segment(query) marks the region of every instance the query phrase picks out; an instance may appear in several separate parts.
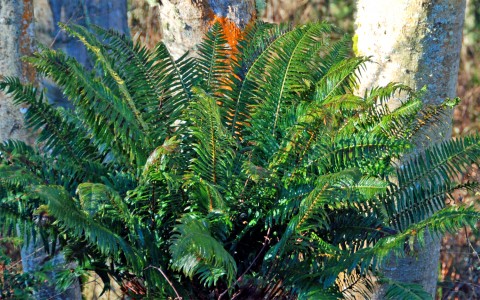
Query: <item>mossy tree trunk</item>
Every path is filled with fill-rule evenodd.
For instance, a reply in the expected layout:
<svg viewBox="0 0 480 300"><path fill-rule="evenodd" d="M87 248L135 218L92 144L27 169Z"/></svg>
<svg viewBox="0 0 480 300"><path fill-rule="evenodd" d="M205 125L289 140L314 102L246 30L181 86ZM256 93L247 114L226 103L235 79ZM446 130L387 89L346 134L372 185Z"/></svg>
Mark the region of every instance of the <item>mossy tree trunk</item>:
<svg viewBox="0 0 480 300"><path fill-rule="evenodd" d="M423 97L425 103L439 103L448 97L455 98L465 9L465 0L387 0L381 1L357 0L356 32L354 39L354 51L360 56L371 56L373 62L367 65L366 71L362 73L360 92L373 86L396 82L405 83L418 90L426 86L427 90ZM383 269L386 276L401 282L420 283L429 294L435 295L438 271L440 240L428 237L425 247L404 258L392 258ZM420 149L430 143L444 139L451 135L451 118L447 117L430 135L433 139L419 138L415 141ZM380 286L372 299L383 299L386 286ZM391 100L391 105L395 106L401 97Z"/></svg>
<svg viewBox="0 0 480 300"><path fill-rule="evenodd" d="M160 12L160 18L162 33L162 40L167 46L174 57L177 58L184 54L187 50L195 50L195 46L200 43L204 34L208 29L214 20L218 20L225 26L229 26L230 30L226 30L233 35L228 37L229 42L234 41L238 29L244 29L247 24L255 17L255 0L203 0L199 1L183 0L162 0L159 6Z"/></svg>

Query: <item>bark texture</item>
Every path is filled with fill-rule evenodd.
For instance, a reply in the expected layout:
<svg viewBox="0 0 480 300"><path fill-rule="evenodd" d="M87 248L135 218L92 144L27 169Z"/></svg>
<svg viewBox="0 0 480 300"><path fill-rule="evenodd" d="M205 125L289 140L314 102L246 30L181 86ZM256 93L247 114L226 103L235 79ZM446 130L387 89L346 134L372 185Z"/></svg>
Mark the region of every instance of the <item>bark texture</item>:
<svg viewBox="0 0 480 300"><path fill-rule="evenodd" d="M233 23L237 28L243 29L255 15L255 0L201 0L197 1L185 0L162 0L160 6L160 18L163 41L176 59L189 50L195 50L195 46L200 43L204 34L207 30L215 17L223 18Z"/></svg>
<svg viewBox="0 0 480 300"><path fill-rule="evenodd" d="M465 9L465 0L357 0L356 33L354 37L354 50L357 56L372 56L373 63L367 65L366 71L362 73L360 93L376 85L384 85L390 82L402 82L418 90L425 86L427 90L423 99L425 103L441 103L446 97L455 98ZM392 258L384 268L384 273L392 279L404 282L419 283L431 294L435 295L438 272L440 241L427 236L425 248L414 250L415 254L404 258ZM432 141L420 138L415 142L421 149L433 141L439 141L451 136L451 119L447 119L432 135ZM381 286L372 299L383 299L386 286ZM392 99L391 106L395 107L401 99L400 95L398 99Z"/></svg>
<svg viewBox="0 0 480 300"><path fill-rule="evenodd" d="M20 77L23 81L33 80L35 77L35 71L25 63L21 62L20 58L33 52L33 5L31 0L14 1L8 0L0 0L0 77L13 76ZM15 139L32 142L32 135L24 128L23 114L26 112L25 108L20 108L14 105L9 97L0 92L0 142L9 139Z"/></svg>

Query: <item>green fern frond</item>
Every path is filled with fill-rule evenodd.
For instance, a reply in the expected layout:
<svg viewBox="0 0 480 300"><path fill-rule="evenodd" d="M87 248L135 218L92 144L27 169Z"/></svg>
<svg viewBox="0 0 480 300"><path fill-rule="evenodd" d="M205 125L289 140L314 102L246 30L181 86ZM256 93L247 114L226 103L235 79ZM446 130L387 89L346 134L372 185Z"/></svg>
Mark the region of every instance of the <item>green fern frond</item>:
<svg viewBox="0 0 480 300"><path fill-rule="evenodd" d="M446 121L451 119L453 108L461 101L457 98L453 99L446 98L445 101L437 105L430 105L424 108L413 122L409 131L409 137L414 138L424 136L428 141L433 136L437 134L436 128L442 128L445 124Z"/></svg>
<svg viewBox="0 0 480 300"><path fill-rule="evenodd" d="M33 130L41 130L38 136L38 142L42 143L44 147L50 151L52 156L61 154L66 158L76 163L79 168L86 167L86 161L98 159L95 149L89 142L88 136L78 128L74 124L63 118L59 110L54 108L47 103L43 93L38 93L37 89L30 85L23 85L18 78L6 77L0 84L0 89L12 94L15 104L20 105L29 105L28 109L25 115L26 125Z"/></svg>
<svg viewBox="0 0 480 300"><path fill-rule="evenodd" d="M227 133L226 129L223 125L221 119L220 109L214 97L210 96L200 89L194 89L197 100L192 103L188 112L190 117L191 124L189 127L191 133L194 138L193 143L196 155L192 160L190 168L193 173L203 179L215 185L222 182L225 183L231 176L230 172L234 157L233 145L234 145L232 138Z"/></svg>
<svg viewBox="0 0 480 300"><path fill-rule="evenodd" d="M172 263L171 267L175 270L181 271L187 276L192 277L198 274L204 283L214 283L221 277L225 276L228 283L231 282L235 277L237 270L236 262L233 258L216 239L211 236L206 220L201 219L192 214L183 216L180 222L175 228L171 240L170 252L172 256Z"/></svg>
<svg viewBox="0 0 480 300"><path fill-rule="evenodd" d="M404 247L406 242L410 242L419 241L421 247L424 241L424 236L427 231L431 234L440 236L448 232L453 234L459 229L465 226L474 226L480 217L480 213L472 206L467 207L463 206L451 206L442 209L436 212L427 219L418 222L412 225L400 233L382 238L371 248L363 249L357 253L364 257L364 262L370 264L374 260L378 263L382 263L392 252L401 257L405 255Z"/></svg>
<svg viewBox="0 0 480 300"><path fill-rule="evenodd" d="M286 107L295 103L294 93L299 89L303 89L305 73L309 73L305 63L305 53L316 47L317 44L322 43L319 36L328 30L328 26L323 23L316 23L302 26L287 33L283 36L279 38L264 52L266 56L262 56L258 66L262 66L261 70L254 69L250 76L256 76L253 79L257 81L257 91L254 97L259 104L255 109L255 113L252 115L253 121L258 122L262 121L259 125L252 124L252 127L261 126L263 134L257 133L259 136L263 136L267 131L274 135L278 125ZM249 80L248 76L245 80Z"/></svg>
<svg viewBox="0 0 480 300"><path fill-rule="evenodd" d="M433 299L430 293L426 292L420 284L404 283L383 278L384 283L388 284L387 290L385 294L386 299L405 300L424 300Z"/></svg>
<svg viewBox="0 0 480 300"><path fill-rule="evenodd" d="M117 160L122 161L126 164L136 160L140 162L145 161L147 154L147 149L145 149L145 136L133 118L132 113L118 95L103 83L102 79L86 69L74 59L68 57L63 53L48 49L44 49L33 57L28 59L39 71L50 77L58 84L73 103L77 112L87 130L92 132L92 140L99 149L107 147L109 148L100 152L112 151L115 155ZM114 126L114 123L122 126Z"/></svg>
<svg viewBox="0 0 480 300"><path fill-rule="evenodd" d="M32 185L41 184L43 180L36 174L25 168L21 166L13 165L6 165L0 164L0 186L5 185L12 187L24 187Z"/></svg>
<svg viewBox="0 0 480 300"><path fill-rule="evenodd" d="M199 59L197 60L199 73L201 80L200 86L209 92L217 91L219 89L223 86L227 86L229 84L225 80L227 79L225 75L230 71L230 50L224 33L221 24L216 21L205 36L205 37L198 47L198 51Z"/></svg>
<svg viewBox="0 0 480 300"><path fill-rule="evenodd" d="M403 140L388 138L372 134L362 134L349 137L338 136L330 143L326 149L322 149L317 156L318 160L315 162L322 171L323 174L331 172L335 172L353 167L360 168L368 173L383 176L389 173L391 160L411 148L410 143Z"/></svg>
<svg viewBox="0 0 480 300"><path fill-rule="evenodd" d="M94 245L104 254L112 257L119 258L120 254L124 256L132 267L134 272L141 272L143 265L143 259L138 254L124 239L97 222L85 213L78 210L75 203L63 187L52 185L46 186L36 186L32 192L36 194L48 204L49 211L54 217L58 219L61 224L70 233L80 238L86 238L86 240Z"/></svg>
<svg viewBox="0 0 480 300"><path fill-rule="evenodd" d="M178 67L163 43L158 44L153 52L138 44L134 44L129 38L112 30L106 30L96 26L93 28L97 34L104 38L104 45L112 52L116 59L114 63L119 66L119 74L125 79L125 83L132 96L135 100L135 104L139 109L144 117L145 121L152 129L149 139L162 141L167 133L169 128L168 126L160 126L160 124L171 124L175 121L179 111L184 108L189 96L189 89L188 84L181 76L179 72ZM193 70L193 65L190 65L190 69Z"/></svg>
<svg viewBox="0 0 480 300"><path fill-rule="evenodd" d="M267 61L268 55L266 50L272 47L278 39L283 37L287 32L291 31L290 26L269 24L260 22L252 25L244 34L244 39L240 41L238 46L239 52L232 60L232 64L233 76L230 76L230 88L224 92L226 99L222 102L228 112L227 121L231 135L238 140L242 135L243 130L249 126L252 109L253 105L258 103L259 99L255 97L256 90L259 84L257 79L257 75L262 73L264 66Z"/></svg>
<svg viewBox="0 0 480 300"><path fill-rule="evenodd" d="M396 177L398 181L398 185L392 187L386 196L385 201L391 220L397 228L401 230L409 226L409 224L423 220L436 211L440 209L445 205L443 200L445 193L451 193L454 189L463 187L453 183L452 181L459 174L465 172L470 165L479 161L480 155L480 138L475 136L471 136L454 140L446 141L440 144L434 145L426 149L422 153L409 159L398 166L396 170Z"/></svg>
<svg viewBox="0 0 480 300"><path fill-rule="evenodd" d="M109 76L116 84L121 95L129 109L131 109L134 118L145 133L149 132L148 124L144 121L141 113L138 109L132 96L124 80L115 69L113 60L108 55L97 38L84 27L78 25L72 24L68 26L60 23L60 27L70 35L75 37L84 44L87 49L96 59L97 63L101 65Z"/></svg>
<svg viewBox="0 0 480 300"><path fill-rule="evenodd" d="M357 85L360 74L360 67L368 60L365 58L357 57L355 58L345 59L333 65L323 77L315 84L315 94L313 100L316 102L321 103L331 97L343 94L353 93Z"/></svg>

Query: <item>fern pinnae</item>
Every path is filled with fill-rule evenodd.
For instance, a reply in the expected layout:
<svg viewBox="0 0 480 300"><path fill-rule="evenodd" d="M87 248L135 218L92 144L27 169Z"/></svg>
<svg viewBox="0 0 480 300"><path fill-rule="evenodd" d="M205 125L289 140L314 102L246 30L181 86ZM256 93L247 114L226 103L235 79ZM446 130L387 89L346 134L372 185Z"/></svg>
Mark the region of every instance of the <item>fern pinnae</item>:
<svg viewBox="0 0 480 300"><path fill-rule="evenodd" d="M46 103L41 92L37 99L38 91L31 85L22 85L18 78L7 77L0 84L0 89L4 90L8 93L13 93L14 103L19 104L25 103L29 105L29 110L27 110L26 119L27 126L34 130L38 130L43 126L43 130L40 134L40 140L46 141L46 143L55 154L65 151L69 158L73 160L80 166L86 165L82 158L78 156L79 150L74 146L80 146L80 150L89 146L87 145L72 145L70 133L64 129L72 130L74 135L81 133L64 121L57 110L56 110ZM64 128L61 132L60 128Z"/></svg>
<svg viewBox="0 0 480 300"><path fill-rule="evenodd" d="M75 60L67 56L63 53L48 49L45 49L41 52L36 54L28 60L30 62L46 75L50 77L59 85L63 88L65 93L75 105L75 109L81 116L84 125L94 132L94 143L110 145L115 153L118 157L126 157L124 162L128 163L130 160L129 156L134 152L140 162L145 154L142 148L145 144L138 140L144 138L138 123L132 120L130 113L124 102L119 99L109 87L105 85L101 79L89 72ZM116 126L112 128L112 122L117 122L120 124L127 122L129 126ZM67 74L72 76L65 76Z"/></svg>
<svg viewBox="0 0 480 300"><path fill-rule="evenodd" d="M480 136L460 138L456 140L446 141L432 146L424 150L424 155L419 155L403 162L397 170L397 175L400 185L407 186L416 182L422 182L426 179L433 178L438 178L440 175L445 177L454 176L456 172L460 172L464 170L468 164L475 163L480 151ZM419 169L419 163L422 163L423 167Z"/></svg>
<svg viewBox="0 0 480 300"><path fill-rule="evenodd" d="M121 35L112 30L106 30L94 25L95 32L104 37L111 46L112 51L119 57L116 61L121 61L122 68L130 72L129 77L133 83L132 90L133 88L135 93L140 92L139 96L135 96L136 103L138 103L142 106L152 105L158 105L157 101L161 101L165 96L161 85L158 84L155 75L152 71L152 67L153 63L152 56L148 50L143 46L134 43L125 37L125 35ZM152 126L151 121L145 120ZM134 66L133 68L129 68L130 64ZM159 58L157 55L155 58Z"/></svg>
<svg viewBox="0 0 480 300"><path fill-rule="evenodd" d="M301 218L298 222L295 227L295 229L297 232L304 222L309 218L313 211L316 206L317 208L319 202L323 199L324 193L327 189L329 187L329 183L327 182L328 183L324 183L321 189L316 191L314 189L315 196L314 194L313 199L310 200L308 195L306 199L302 201L302 204L306 204L306 206L301 205L301 208L299 212L299 215Z"/></svg>
<svg viewBox="0 0 480 300"><path fill-rule="evenodd" d="M84 234L88 241L96 245L102 253L116 257L119 255L119 250L121 250L136 272L140 272L143 265L143 261L136 251L130 247L123 238L119 236L94 220L81 213L75 206L73 201L64 188L58 186L51 185L47 186L38 186L34 188L33 192L37 194L47 202L49 203L49 208L52 215L59 219L65 227L72 231L76 235L80 237Z"/></svg>
<svg viewBox="0 0 480 300"><path fill-rule="evenodd" d="M287 64L285 73L282 80L281 86L280 93L278 96L279 99L281 99L283 94L285 91L285 85L288 77L288 72L293 61L297 60L296 62L300 63L296 57L296 54L299 49L301 49L300 46L304 46L302 44L302 40L305 38L309 37L308 34L313 27L314 29L314 26L313 26L303 33L300 39L296 44L291 54ZM279 100L276 107L275 116L274 123L273 121L272 135L274 135L276 126L277 126L278 119L280 112L281 101Z"/></svg>
<svg viewBox="0 0 480 300"><path fill-rule="evenodd" d="M334 95L339 94L339 88L346 88L352 91L356 84L359 74L359 68L369 59L362 57L355 57L337 63L332 66L316 85L314 99L314 101L320 103Z"/></svg>
<svg viewBox="0 0 480 300"><path fill-rule="evenodd" d="M235 131L238 125L239 121L237 121L240 117L240 113L245 113L240 110L242 103L253 103L252 94L255 88L255 77L257 76L257 72L262 72L262 68L264 67L266 59L265 59L272 48L277 42L285 37L290 31L286 31L276 36L275 35L275 39L269 43L267 47L258 55L250 65L243 79L240 83L240 87L238 89L238 94L233 97L235 100L235 105L234 112L232 120L231 129L231 135L236 136Z"/></svg>
<svg viewBox="0 0 480 300"><path fill-rule="evenodd" d="M96 43L95 39L86 29L82 27L77 25L73 25L67 26L60 24L61 28L81 41L96 57L98 62L102 64L112 79L116 82L121 93L124 97L127 104L131 110L136 119L139 123L140 127L143 128L144 132L149 133L149 129L147 123L143 120L142 115L138 110L133 99L130 94L127 87L126 87L124 79L115 71L108 58L104 55L100 45L95 45Z"/></svg>

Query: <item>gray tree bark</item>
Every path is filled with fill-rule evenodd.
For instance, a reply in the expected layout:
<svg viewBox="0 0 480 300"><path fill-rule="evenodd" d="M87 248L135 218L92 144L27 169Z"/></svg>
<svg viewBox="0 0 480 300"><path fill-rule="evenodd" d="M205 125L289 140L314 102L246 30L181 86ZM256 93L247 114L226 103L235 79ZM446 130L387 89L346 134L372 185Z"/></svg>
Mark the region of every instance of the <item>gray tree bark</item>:
<svg viewBox="0 0 480 300"><path fill-rule="evenodd" d="M35 70L27 64L21 61L21 57L31 54L34 50L34 26L33 19L34 15L33 0L14 1L6 0L0 0L0 77L11 76L19 77L23 82L36 82L36 76ZM34 134L26 129L24 125L24 114L27 108L14 105L11 98L6 96L0 92L0 140L14 139L24 141L30 144L34 143ZM49 258L40 243L31 242L24 246L21 251L22 261L22 267L24 272L33 272ZM34 292L35 299L74 299L72 296L75 289L79 293L79 286L74 286L71 290L64 293L59 293L52 284L55 273L51 272L47 275L52 279L48 283L37 288ZM51 261L55 263L60 263L65 262L62 255L57 255Z"/></svg>
<svg viewBox="0 0 480 300"><path fill-rule="evenodd" d="M162 0L159 5L160 13L160 19L162 31L162 39L174 57L177 58L181 56L186 52L190 50L195 50L197 45L200 43L205 33L216 17L222 18L223 21L227 20L235 25L238 29L244 29L247 24L255 17L255 0L203 0L199 1L183 0Z"/></svg>
<svg viewBox="0 0 480 300"><path fill-rule="evenodd" d="M4 0L0 0L0 77L11 76L19 77L25 81L33 81L35 78L35 71L28 64L21 62L20 58L33 52L33 42L34 38L33 21L33 5L31 0L18 1ZM0 141L11 139L15 139L32 142L32 135L24 127L23 110L13 104L11 99L0 92Z"/></svg>
<svg viewBox="0 0 480 300"><path fill-rule="evenodd" d="M372 56L373 63L368 63L366 71L362 73L360 92L377 85L384 85L391 81L404 83L418 90L425 86L427 90L423 99L425 103L441 103L446 97L455 98L465 9L465 0L358 0L357 4L356 31L354 38L354 51L361 56ZM386 276L401 282L419 283L433 296L435 295L438 272L440 241L429 237L424 248L417 250L415 255L402 258L392 258L383 269ZM416 142L420 149L431 143L450 137L451 133L451 117L436 128L436 133L430 133L432 140L419 138ZM386 287L382 284L371 299L383 299ZM400 99L392 99L390 105L395 107Z"/></svg>

